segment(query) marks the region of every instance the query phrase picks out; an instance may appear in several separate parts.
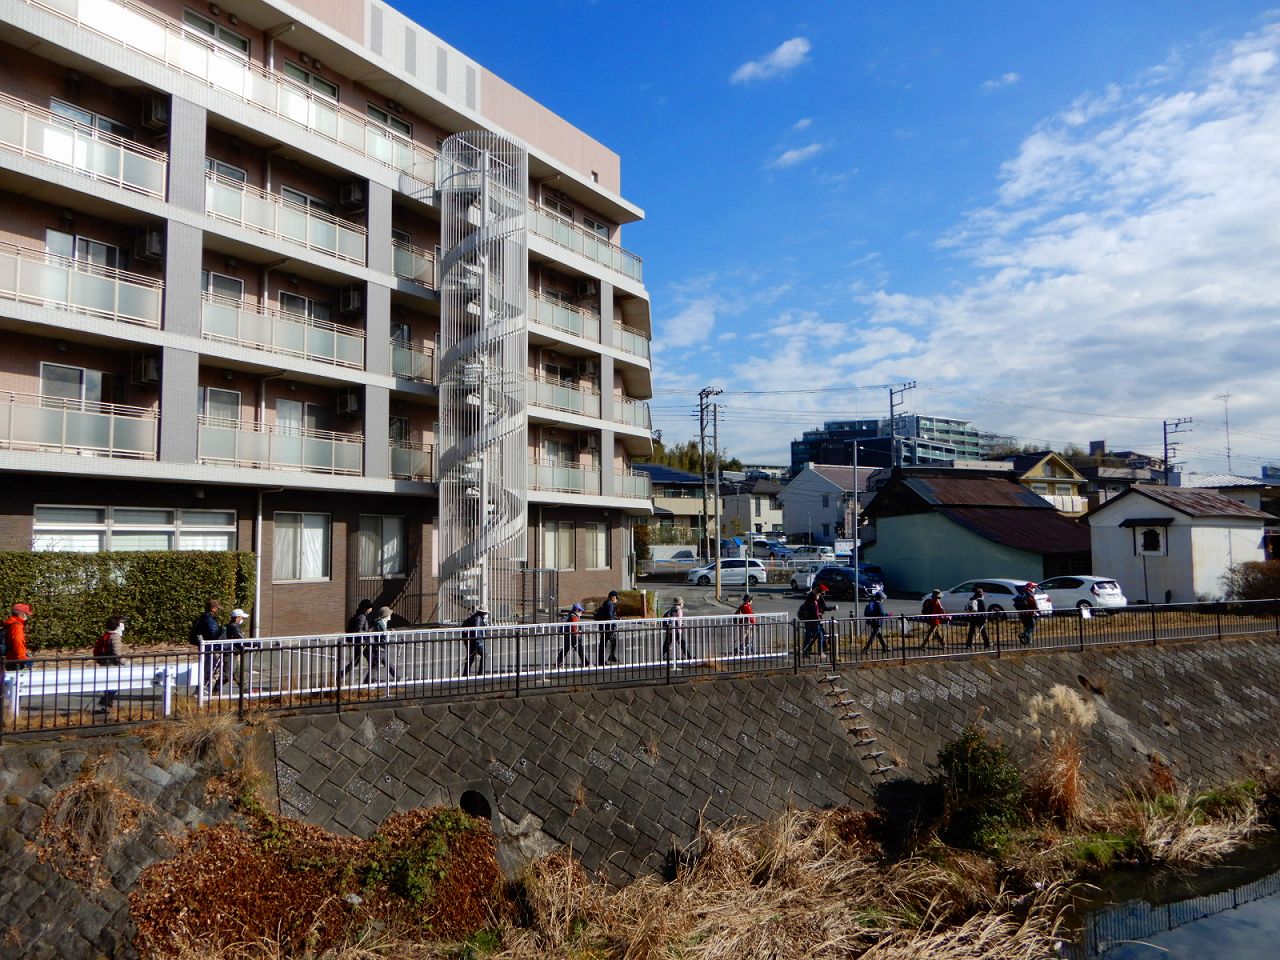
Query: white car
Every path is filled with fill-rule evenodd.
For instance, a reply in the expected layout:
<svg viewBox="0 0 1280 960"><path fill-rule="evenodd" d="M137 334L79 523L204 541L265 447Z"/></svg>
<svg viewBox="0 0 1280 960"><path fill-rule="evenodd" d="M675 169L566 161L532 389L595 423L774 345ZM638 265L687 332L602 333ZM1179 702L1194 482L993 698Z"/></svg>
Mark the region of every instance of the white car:
<svg viewBox="0 0 1280 960"><path fill-rule="evenodd" d="M814 575L825 566L834 565L831 561L812 559L814 560L802 560L789 564L796 569L790 581L791 589L795 592L805 593L812 587Z"/></svg>
<svg viewBox="0 0 1280 960"><path fill-rule="evenodd" d="M1016 609L1013 602L1018 593L1027 581L1023 580L1003 579L977 579L963 582L943 592L941 598L944 609L947 613L963 613L967 602L977 586L982 586L984 591L984 599L988 611L995 612L1012 611ZM1047 594L1037 585L1035 597L1040 614L1051 614L1053 610L1053 603ZM930 595L926 594L922 601Z"/></svg>
<svg viewBox="0 0 1280 960"><path fill-rule="evenodd" d="M1127 600L1116 580L1104 577L1071 575L1051 578L1040 583L1039 588L1045 592L1058 610L1097 608L1113 608L1127 606Z"/></svg>
<svg viewBox="0 0 1280 960"><path fill-rule="evenodd" d="M760 583L767 582L767 572L762 562L754 559L739 559L723 559L720 564L721 572L721 583L725 585L744 585L755 586ZM711 585L715 579L715 564L709 564L690 571L687 577L687 582L701 586Z"/></svg>
<svg viewBox="0 0 1280 960"><path fill-rule="evenodd" d="M835 564L835 552L833 547L829 546L807 545L801 545L792 548L791 558L796 561L807 560L814 560L829 564Z"/></svg>

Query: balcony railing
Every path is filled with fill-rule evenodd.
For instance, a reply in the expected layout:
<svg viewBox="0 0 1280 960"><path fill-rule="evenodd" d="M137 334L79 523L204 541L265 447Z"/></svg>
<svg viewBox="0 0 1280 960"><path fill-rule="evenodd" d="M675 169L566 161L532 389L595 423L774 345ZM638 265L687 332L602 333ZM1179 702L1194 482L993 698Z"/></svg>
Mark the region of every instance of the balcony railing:
<svg viewBox="0 0 1280 960"><path fill-rule="evenodd" d="M167 161L165 154L106 132L84 127L47 110L0 93L0 146L27 156L68 168L95 180L107 182L158 198L164 198Z"/></svg>
<svg viewBox="0 0 1280 960"><path fill-rule="evenodd" d="M0 395L0 447L12 450L62 453L125 459L154 460L156 456L158 416L153 409L122 405L9 393Z"/></svg>
<svg viewBox="0 0 1280 960"><path fill-rule="evenodd" d="M622 351L650 360L650 340L647 335L633 328L618 324L614 324L615 343Z"/></svg>
<svg viewBox="0 0 1280 960"><path fill-rule="evenodd" d="M647 403L624 397L615 397L614 407L617 421L632 426L645 430L651 430L651 420L649 407Z"/></svg>
<svg viewBox="0 0 1280 960"><path fill-rule="evenodd" d="M364 264L366 257L366 232L363 227L273 195L244 183L207 171L206 176L206 211L209 215L270 236L297 242L313 250L329 254L349 262Z"/></svg>
<svg viewBox="0 0 1280 960"><path fill-rule="evenodd" d="M434 183L437 154L354 110L338 104L281 75L277 75L168 18L128 0L26 0L34 6L47 9L117 45L133 50L218 90L259 107L276 116L425 183Z"/></svg>
<svg viewBox="0 0 1280 960"><path fill-rule="evenodd" d="M396 276L414 282L430 289L438 289L436 256L433 252L399 241L392 242L394 260L393 269Z"/></svg>
<svg viewBox="0 0 1280 960"><path fill-rule="evenodd" d="M356 434L347 434L201 416L199 420L197 457L200 463L354 476L362 473L363 436Z"/></svg>
<svg viewBox="0 0 1280 960"><path fill-rule="evenodd" d="M0 241L0 298L59 308L159 328L164 284L151 278L11 244Z"/></svg>
<svg viewBox="0 0 1280 960"><path fill-rule="evenodd" d="M601 416L600 392L537 377L529 377L528 403L597 418Z"/></svg>
<svg viewBox="0 0 1280 960"><path fill-rule="evenodd" d="M601 471L562 461L545 459L535 459L530 463L529 474L529 487L536 490L592 495L601 495Z"/></svg>
<svg viewBox="0 0 1280 960"><path fill-rule="evenodd" d="M433 347L392 339L391 344L392 372L395 377L429 383L435 383L435 353Z"/></svg>
<svg viewBox="0 0 1280 960"><path fill-rule="evenodd" d="M530 231L563 247L623 274L638 282L642 281L642 262L639 257L601 237L597 234L530 201L529 208L529 227Z"/></svg>
<svg viewBox="0 0 1280 960"><path fill-rule="evenodd" d="M595 342L600 342L600 317L598 312L575 306L571 306L541 295L531 289L528 299L529 319Z"/></svg>
<svg viewBox="0 0 1280 960"><path fill-rule="evenodd" d="M647 500L651 499L651 486L650 477L646 474L638 472L622 472L615 475L616 489L619 496Z"/></svg>
<svg viewBox="0 0 1280 960"><path fill-rule="evenodd" d="M1088 508L1088 502L1085 497L1074 495L1063 495L1037 494L1043 499L1052 504L1057 511L1064 513L1084 513Z"/></svg>
<svg viewBox="0 0 1280 960"><path fill-rule="evenodd" d="M362 368L364 363L364 333L348 327L269 308L250 309L238 301L206 294L202 306L202 334L205 339L261 349L273 353L305 358L346 367Z"/></svg>
<svg viewBox="0 0 1280 960"><path fill-rule="evenodd" d="M397 479L420 480L432 480L433 474L434 446L429 444L418 445L407 442L393 440L390 445L391 461L391 476Z"/></svg>

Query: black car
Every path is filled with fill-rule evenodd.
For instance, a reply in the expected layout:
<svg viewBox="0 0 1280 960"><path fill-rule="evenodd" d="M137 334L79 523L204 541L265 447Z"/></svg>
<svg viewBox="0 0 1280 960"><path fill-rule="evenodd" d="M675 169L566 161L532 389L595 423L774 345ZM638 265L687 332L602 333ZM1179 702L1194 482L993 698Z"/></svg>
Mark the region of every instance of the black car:
<svg viewBox="0 0 1280 960"><path fill-rule="evenodd" d="M830 596L839 599L867 599L883 589L883 584L864 573L860 573L850 566L828 566L820 569L814 576L813 583L815 587L825 585ZM856 582L858 588L856 597L854 585Z"/></svg>

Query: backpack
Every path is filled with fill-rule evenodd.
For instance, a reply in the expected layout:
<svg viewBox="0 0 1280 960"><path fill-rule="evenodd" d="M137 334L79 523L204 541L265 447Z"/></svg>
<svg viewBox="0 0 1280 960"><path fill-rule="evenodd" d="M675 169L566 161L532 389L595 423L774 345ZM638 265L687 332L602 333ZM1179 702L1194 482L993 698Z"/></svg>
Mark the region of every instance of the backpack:
<svg viewBox="0 0 1280 960"><path fill-rule="evenodd" d="M612 618L608 617L607 604L603 602L599 604L594 612L594 619L597 621L606 621Z"/></svg>
<svg viewBox="0 0 1280 960"><path fill-rule="evenodd" d="M93 654L95 658L109 656L111 653L111 648L110 637L108 633L104 632L95 643L93 649Z"/></svg>
<svg viewBox="0 0 1280 960"><path fill-rule="evenodd" d="M188 642L194 646L199 646L201 641L201 630L203 617L202 616L195 619L192 623L189 629Z"/></svg>
<svg viewBox="0 0 1280 960"><path fill-rule="evenodd" d="M977 598L970 598L965 607L965 611L971 613L979 612L978 602Z"/></svg>
<svg viewBox="0 0 1280 960"><path fill-rule="evenodd" d="M1015 595L1013 603L1015 609L1022 610L1027 610L1032 609L1032 602L1030 601L1026 592L1021 591Z"/></svg>

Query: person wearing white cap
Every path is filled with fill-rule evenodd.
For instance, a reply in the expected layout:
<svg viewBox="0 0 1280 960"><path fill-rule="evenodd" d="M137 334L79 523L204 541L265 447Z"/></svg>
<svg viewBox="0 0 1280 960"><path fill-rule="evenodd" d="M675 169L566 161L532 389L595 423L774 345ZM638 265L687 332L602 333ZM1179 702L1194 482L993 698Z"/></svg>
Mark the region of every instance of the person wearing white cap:
<svg viewBox="0 0 1280 960"><path fill-rule="evenodd" d="M464 629L462 640L467 644L468 658L461 675L465 677L470 674L473 665L478 660L478 673L483 675L485 652L484 639L485 633L483 628L488 626L489 612L483 603L461 624Z"/></svg>
<svg viewBox="0 0 1280 960"><path fill-rule="evenodd" d="M247 612L240 608L234 608L224 629L224 639L237 641L223 657L223 674L227 675L233 661L235 665L234 678L237 685L243 687L244 676L243 641L245 639L244 626L248 618Z"/></svg>
<svg viewBox="0 0 1280 960"><path fill-rule="evenodd" d="M558 657L556 666L560 667L571 649L576 651L582 665L589 667L591 663L583 649L580 623L582 614L586 610L581 603L574 603L565 617L563 622L564 640L563 647Z"/></svg>

